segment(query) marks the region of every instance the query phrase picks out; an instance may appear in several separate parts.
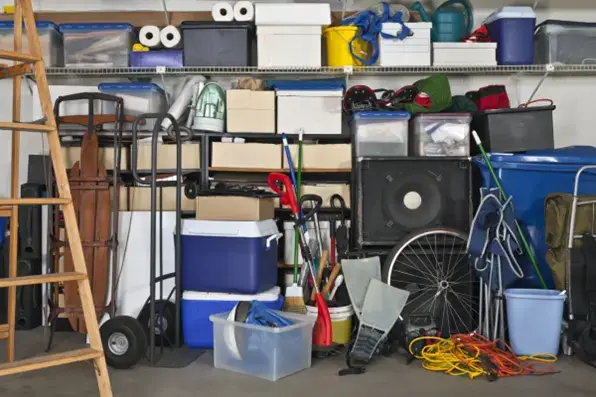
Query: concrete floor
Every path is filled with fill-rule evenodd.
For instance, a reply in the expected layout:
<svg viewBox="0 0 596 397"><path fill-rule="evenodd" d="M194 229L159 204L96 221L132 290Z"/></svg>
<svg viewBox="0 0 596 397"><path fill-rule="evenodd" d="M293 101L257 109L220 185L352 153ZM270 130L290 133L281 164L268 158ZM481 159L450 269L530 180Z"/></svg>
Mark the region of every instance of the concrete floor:
<svg viewBox="0 0 596 397"><path fill-rule="evenodd" d="M326 397L364 396L369 397L408 396L422 397L439 396L526 397L530 395L555 395L562 393L569 397L591 397L596 395L596 371L578 361L564 357L555 365L562 373L546 376L531 376L503 379L491 383L484 379L473 380L424 371L417 362L406 367L398 356L376 359L364 375L338 377L337 372L344 367L343 356L313 362L312 368L276 382L270 382L243 375L216 369L212 365L212 354L208 352L186 368L178 369L168 369L152 368L142 365L130 370L112 370L111 375L114 397L177 397L202 396L283 397L304 396L311 392ZM81 363L8 377L0 378L0 397L42 397L97 396L97 390L93 369L89 363ZM17 334L17 355L23 358L35 355L43 351L43 330L34 330ZM54 352L76 347L84 342L80 336L68 333L57 333Z"/></svg>

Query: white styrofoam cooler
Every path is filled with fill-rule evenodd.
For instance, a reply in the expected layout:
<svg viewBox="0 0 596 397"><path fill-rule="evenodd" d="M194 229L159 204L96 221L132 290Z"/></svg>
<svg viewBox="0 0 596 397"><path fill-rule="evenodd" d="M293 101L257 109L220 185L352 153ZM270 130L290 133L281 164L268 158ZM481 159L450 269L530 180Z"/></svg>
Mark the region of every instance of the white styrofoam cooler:
<svg viewBox="0 0 596 397"><path fill-rule="evenodd" d="M431 66L431 33L432 23L428 22L405 23L412 33L402 41L397 38L386 38L379 34L379 65L384 67L399 66ZM397 36L402 32L402 25L399 23L392 22L382 23L382 32L388 34Z"/></svg>
<svg viewBox="0 0 596 397"><path fill-rule="evenodd" d="M342 105L343 91L340 87L339 89L321 90L298 89L282 90L276 90L277 102L277 133L295 134L299 132L301 128L305 134L338 135L342 133Z"/></svg>
<svg viewBox="0 0 596 397"><path fill-rule="evenodd" d="M497 62L496 57L497 43L469 43L465 42L459 43L452 43L443 42L439 43L433 43L433 65L440 66L496 66Z"/></svg>
<svg viewBox="0 0 596 397"><path fill-rule="evenodd" d="M318 25L314 26L289 26L257 26L257 56L258 60L257 64L259 68L320 68L322 63L321 58L322 26Z"/></svg>

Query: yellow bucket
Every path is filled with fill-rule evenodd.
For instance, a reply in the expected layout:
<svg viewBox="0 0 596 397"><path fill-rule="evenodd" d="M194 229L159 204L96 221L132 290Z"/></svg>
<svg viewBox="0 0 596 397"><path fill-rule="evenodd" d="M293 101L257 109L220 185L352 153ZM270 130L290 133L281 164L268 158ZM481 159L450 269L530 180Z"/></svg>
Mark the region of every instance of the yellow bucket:
<svg viewBox="0 0 596 397"><path fill-rule="evenodd" d="M352 317L354 313L352 305L346 305L348 306L336 307L329 307L329 311L332 325L332 342L338 344L347 344L350 342L352 333ZM310 306L306 306L308 316L317 316L318 314L317 306Z"/></svg>
<svg viewBox="0 0 596 397"><path fill-rule="evenodd" d="M359 28L354 26L341 26L337 27L332 27L324 29L324 36L326 41L327 53L327 60L328 66L338 67L347 66L362 66L362 63L353 57L349 45L352 40L359 33ZM360 39L353 41L353 52L361 58L367 58L368 44Z"/></svg>

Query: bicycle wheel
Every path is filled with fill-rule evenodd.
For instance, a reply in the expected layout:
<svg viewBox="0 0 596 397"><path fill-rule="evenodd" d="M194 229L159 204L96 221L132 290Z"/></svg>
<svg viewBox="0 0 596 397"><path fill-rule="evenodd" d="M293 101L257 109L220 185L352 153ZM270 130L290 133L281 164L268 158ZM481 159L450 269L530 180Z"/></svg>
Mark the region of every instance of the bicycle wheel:
<svg viewBox="0 0 596 397"><path fill-rule="evenodd" d="M442 335L446 336L456 333L468 333L476 330L478 317L477 290L478 282L469 263L466 249L467 235L457 230L448 228L431 228L413 232L401 240L389 254L383 266L383 280L392 286L410 291L410 295L401 316L407 325L409 318L418 315L430 316Z"/></svg>

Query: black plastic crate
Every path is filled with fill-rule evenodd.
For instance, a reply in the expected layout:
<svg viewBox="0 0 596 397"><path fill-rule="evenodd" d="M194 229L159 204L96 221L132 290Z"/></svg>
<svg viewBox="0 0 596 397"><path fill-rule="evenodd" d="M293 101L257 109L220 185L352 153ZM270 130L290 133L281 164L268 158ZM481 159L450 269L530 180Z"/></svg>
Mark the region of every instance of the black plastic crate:
<svg viewBox="0 0 596 397"><path fill-rule="evenodd" d="M478 113L473 117L472 128L478 133L486 152L522 152L530 150L554 149L553 114L555 106L531 106L531 107L491 110ZM479 154L479 149L472 142L472 154Z"/></svg>
<svg viewBox="0 0 596 397"><path fill-rule="evenodd" d="M184 65L201 67L252 66L254 61L255 33L254 25L245 23L201 21L184 21L181 25L184 49Z"/></svg>

